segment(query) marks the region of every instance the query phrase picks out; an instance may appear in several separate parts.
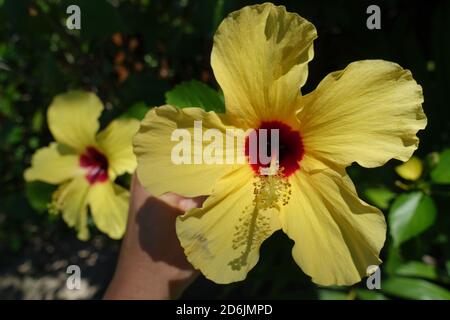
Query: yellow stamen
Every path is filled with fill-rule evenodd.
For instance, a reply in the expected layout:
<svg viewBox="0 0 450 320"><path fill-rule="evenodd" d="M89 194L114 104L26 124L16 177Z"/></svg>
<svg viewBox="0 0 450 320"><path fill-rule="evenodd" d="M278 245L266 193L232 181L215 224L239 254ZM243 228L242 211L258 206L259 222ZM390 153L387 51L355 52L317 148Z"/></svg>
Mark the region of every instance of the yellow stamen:
<svg viewBox="0 0 450 320"><path fill-rule="evenodd" d="M247 259L250 252L264 241L269 235L271 230L267 216L261 215L260 212L271 209L280 209L280 206L284 206L288 204L291 193L291 186L288 180L284 177L282 167L276 175L260 175L254 183L254 199L252 205L246 207L242 213L243 215L239 220L239 224L234 228L236 229L233 240L233 249L243 248L241 254L236 258L229 262L229 264L233 270L240 270L243 266L247 265Z"/></svg>

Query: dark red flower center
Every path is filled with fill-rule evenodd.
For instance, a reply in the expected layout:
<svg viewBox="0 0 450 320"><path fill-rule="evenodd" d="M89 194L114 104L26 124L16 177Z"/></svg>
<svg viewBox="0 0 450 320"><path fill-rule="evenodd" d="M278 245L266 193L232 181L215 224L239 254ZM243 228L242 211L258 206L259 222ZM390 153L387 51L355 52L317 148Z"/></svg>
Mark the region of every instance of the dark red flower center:
<svg viewBox="0 0 450 320"><path fill-rule="evenodd" d="M288 125L280 121L274 120L276 121L263 121L258 129L254 130L253 139L251 134L247 136L245 144L245 153L253 170L260 175L260 168L269 168L272 163L265 163L266 161L260 157L261 151L266 155L279 161L278 162L279 168L283 170L282 173L285 177L288 177L300 168L300 161L302 160L304 153L304 147L301 136L299 131L295 130ZM272 144L277 144L272 141L272 129L278 129L278 148L272 148ZM252 143L256 146L252 149L258 152L251 152L250 143ZM261 134L267 135L265 139L261 138ZM267 129L262 131L261 129Z"/></svg>
<svg viewBox="0 0 450 320"><path fill-rule="evenodd" d="M80 156L79 163L82 168L86 169L86 178L91 185L97 182L105 182L108 178L108 161L105 155L98 150L94 147L87 147L84 153Z"/></svg>

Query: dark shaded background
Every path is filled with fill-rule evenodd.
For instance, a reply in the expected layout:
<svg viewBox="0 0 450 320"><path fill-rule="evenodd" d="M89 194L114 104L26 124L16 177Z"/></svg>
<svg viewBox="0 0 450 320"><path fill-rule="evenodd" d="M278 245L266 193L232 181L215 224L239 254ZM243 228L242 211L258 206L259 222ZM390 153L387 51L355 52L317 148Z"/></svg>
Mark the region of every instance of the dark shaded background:
<svg viewBox="0 0 450 320"><path fill-rule="evenodd" d="M85 89L97 92L107 107L102 117L102 123L125 113L139 118L144 107L164 104L166 92L181 81L196 79L217 88L209 63L213 32L226 14L254 2L233 0L221 1L195 0L74 1L42 0L0 0L0 298L79 298L100 297L112 274L119 244L94 230L93 239L85 243L78 241L73 230L69 229L60 218L47 214L46 203L53 187L43 184L25 184L22 174L35 150L51 141L45 118L46 109L54 96L70 89ZM317 28L319 37L315 42L315 58L309 65L309 78L303 92L310 92L328 72L342 69L351 61L376 58L394 61L412 71L414 77L423 88L425 99L424 108L429 120L427 130L420 132L421 144L416 154L422 157L450 146L450 114L448 101L450 69L450 1L314 1L275 1L311 21ZM184 294L189 298L382 298L409 297L391 291L379 293L363 292L364 284L350 288L321 289L311 283L294 262L290 253L292 242L279 232L263 244L260 262L244 282L223 286L216 285L200 277ZM396 266L406 261L423 261L437 270L439 276L429 280L444 287L449 287L449 197L446 189L438 191L434 199L438 206L438 223L417 238L404 244L400 252L390 248L389 241L382 253L386 267L383 271L383 279L396 276ZM401 193L394 182L399 179L393 169L397 162L393 161L383 168L367 170L352 166L351 173L360 191L373 186L383 186L395 193ZM65 267L73 263L80 264L90 286L78 296L64 290ZM78 3L82 12L82 32L66 30L66 6ZM366 8L371 4L378 4L382 11L382 30L367 30L366 25ZM398 292L416 289L400 286Z"/></svg>

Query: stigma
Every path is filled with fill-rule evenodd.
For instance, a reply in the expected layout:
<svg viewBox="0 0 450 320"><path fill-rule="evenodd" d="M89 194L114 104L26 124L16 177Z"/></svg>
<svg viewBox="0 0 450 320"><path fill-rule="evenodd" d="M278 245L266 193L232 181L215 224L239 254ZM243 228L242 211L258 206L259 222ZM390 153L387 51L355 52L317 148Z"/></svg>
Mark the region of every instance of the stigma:
<svg viewBox="0 0 450 320"><path fill-rule="evenodd" d="M287 205L290 199L291 195L291 186L289 180L285 178L285 176L282 169L275 174L267 175L261 175L257 176L257 180L253 183L254 191L254 196L253 205L260 210L273 209L271 208L279 209L283 206Z"/></svg>

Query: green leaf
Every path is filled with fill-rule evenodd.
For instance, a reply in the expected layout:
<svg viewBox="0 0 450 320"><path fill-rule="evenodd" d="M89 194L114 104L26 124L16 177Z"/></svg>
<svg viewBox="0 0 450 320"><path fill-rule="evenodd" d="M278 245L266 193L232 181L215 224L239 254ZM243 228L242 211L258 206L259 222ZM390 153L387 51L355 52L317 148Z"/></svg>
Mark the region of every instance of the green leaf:
<svg viewBox="0 0 450 320"><path fill-rule="evenodd" d="M372 290L359 288L357 289L356 290L356 294L358 298L358 299L365 300L385 300L389 299L377 290Z"/></svg>
<svg viewBox="0 0 450 320"><path fill-rule="evenodd" d="M217 0L215 6L213 16L213 21L212 30L214 30L215 31L224 17L224 8L225 0Z"/></svg>
<svg viewBox="0 0 450 320"><path fill-rule="evenodd" d="M11 144L10 145L19 143L19 142L23 141L23 139L25 132L24 128L19 126L16 126L12 127L7 136L6 139L7 144Z"/></svg>
<svg viewBox="0 0 450 320"><path fill-rule="evenodd" d="M200 107L207 111L225 112L224 102L222 96L215 90L203 83L195 80L191 81L182 83L166 93L166 103L180 108L193 107Z"/></svg>
<svg viewBox="0 0 450 320"><path fill-rule="evenodd" d="M122 118L131 118L139 120L142 120L146 114L150 109L144 102L138 102L130 107L127 111L120 116Z"/></svg>
<svg viewBox="0 0 450 320"><path fill-rule="evenodd" d="M431 175L432 181L438 184L450 184L450 149L445 149L439 156L439 161L436 167L432 170Z"/></svg>
<svg viewBox="0 0 450 320"><path fill-rule="evenodd" d="M47 206L52 200L52 193L56 190L56 186L52 185L42 182L37 181L33 181L26 184L26 195L29 203L31 207L35 210L39 212L43 212L47 210Z"/></svg>
<svg viewBox="0 0 450 320"><path fill-rule="evenodd" d="M370 203L374 204L376 206L381 209L387 209L389 206L390 201L397 195L392 191L385 187L380 187L378 188L368 188L363 191L364 195Z"/></svg>
<svg viewBox="0 0 450 320"><path fill-rule="evenodd" d="M384 264L384 271L386 271L389 275L393 275L395 274L397 269L404 263L403 259L400 253L400 248L393 245L392 241L387 242L389 243L387 254L387 258Z"/></svg>
<svg viewBox="0 0 450 320"><path fill-rule="evenodd" d="M43 110L37 110L34 114L31 122L33 131L38 132L40 132L43 126L44 120L44 115L42 111Z"/></svg>
<svg viewBox="0 0 450 320"><path fill-rule="evenodd" d="M382 291L387 294L407 299L428 300L450 300L450 291L444 288L432 283L425 280L420 279L397 277L387 279L381 283Z"/></svg>
<svg viewBox="0 0 450 320"><path fill-rule="evenodd" d="M394 245L398 246L402 243L418 235L426 230L434 224L437 210L432 198L421 192L412 192L414 193L403 194L397 197L392 206L388 217L389 221L390 233L394 241Z"/></svg>
<svg viewBox="0 0 450 320"><path fill-rule="evenodd" d="M320 289L318 291L319 299L322 300L345 300L347 299L348 295L346 292L334 290Z"/></svg>
<svg viewBox="0 0 450 320"><path fill-rule="evenodd" d="M422 262L418 261L410 261L398 267L395 272L397 275L414 277L418 277L432 280L436 280L438 278L438 274L436 269L434 266L426 264Z"/></svg>

